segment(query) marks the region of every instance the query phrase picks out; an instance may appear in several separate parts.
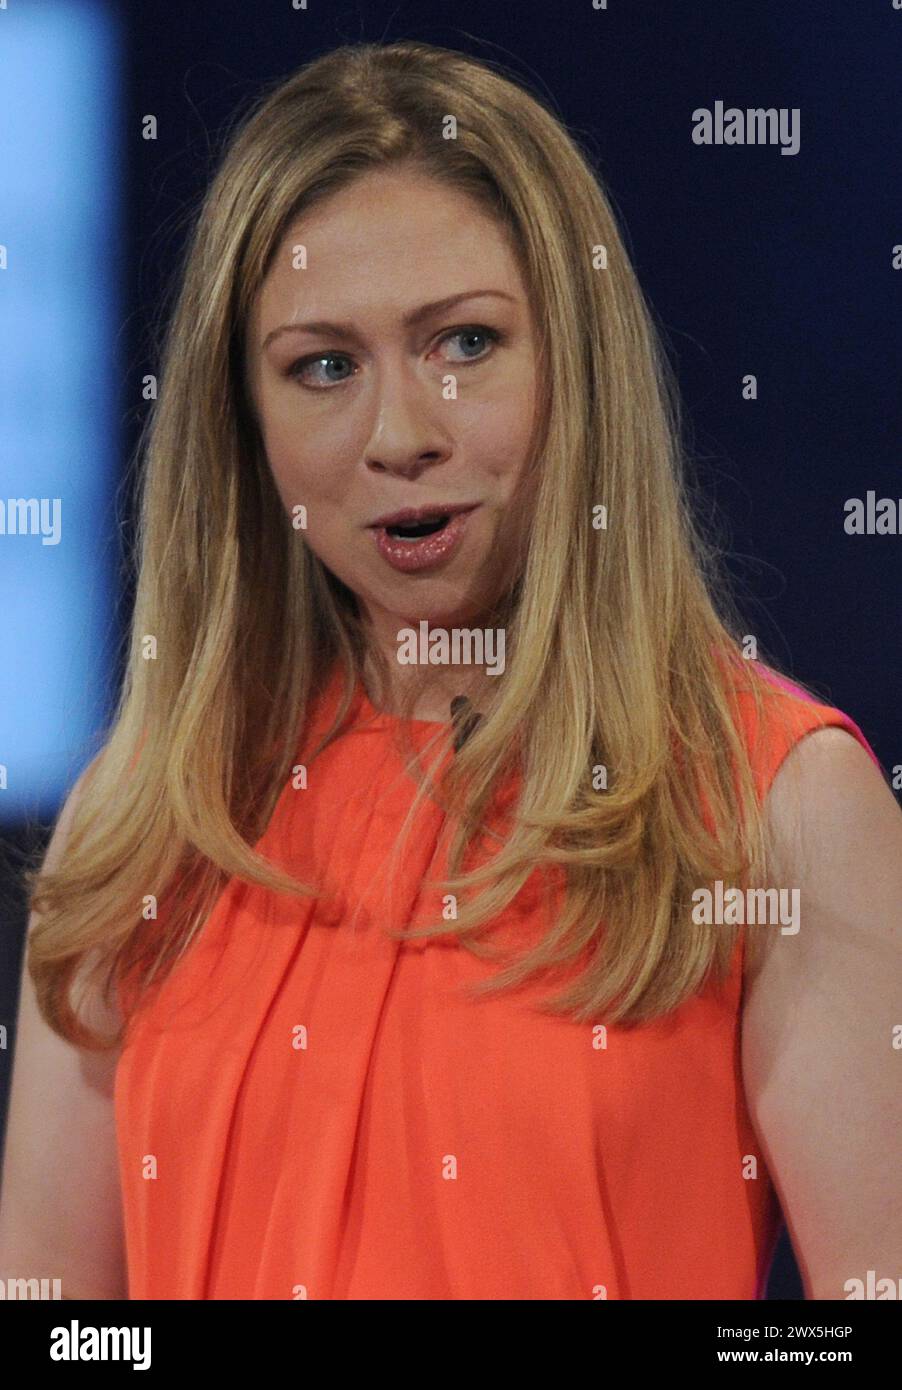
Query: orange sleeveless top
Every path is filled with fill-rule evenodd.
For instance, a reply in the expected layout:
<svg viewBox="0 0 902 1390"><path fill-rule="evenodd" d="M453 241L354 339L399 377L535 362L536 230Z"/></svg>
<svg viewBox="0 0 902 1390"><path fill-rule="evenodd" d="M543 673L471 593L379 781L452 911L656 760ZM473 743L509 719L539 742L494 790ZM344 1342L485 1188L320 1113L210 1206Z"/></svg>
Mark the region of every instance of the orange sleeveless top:
<svg viewBox="0 0 902 1390"><path fill-rule="evenodd" d="M445 862L436 849L443 812L424 799L389 890L389 859L416 787L396 740L398 719L376 712L360 685L342 735L308 765L306 789L287 782L258 848L319 890L317 898L295 900L231 880L181 960L131 1017L116 1076L115 1103L130 1299L751 1299L761 1296L780 1220L778 1204L745 1107L739 1057L742 939L725 986L708 988L666 1018L632 1027L582 1025L532 1007L549 993L547 983L478 999L464 987L498 968L445 937L401 943L381 930L440 921L442 899L423 880L440 879ZM748 695L737 702L761 797L793 743L823 724L845 728L876 758L854 721L769 673L791 721L788 732L761 738ZM533 888L534 874L497 924L514 941L545 932L549 906ZM299 762L325 728L340 694L337 670L308 722ZM421 747L442 725L412 721L413 743Z"/></svg>

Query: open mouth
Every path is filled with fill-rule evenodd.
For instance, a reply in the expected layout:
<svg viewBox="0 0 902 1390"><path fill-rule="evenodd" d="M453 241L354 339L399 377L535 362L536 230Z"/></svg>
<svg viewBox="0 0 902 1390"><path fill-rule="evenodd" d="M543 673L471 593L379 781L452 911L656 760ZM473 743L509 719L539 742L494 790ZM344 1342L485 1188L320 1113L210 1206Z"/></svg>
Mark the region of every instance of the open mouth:
<svg viewBox="0 0 902 1390"><path fill-rule="evenodd" d="M447 524L450 519L450 515L443 515L429 520L425 520L416 524L389 526L385 528L388 535L394 538L405 540L415 540L441 531Z"/></svg>
<svg viewBox="0 0 902 1390"><path fill-rule="evenodd" d="M399 573L408 574L427 571L449 562L456 555L464 541L470 517L480 503L443 513L436 512L415 519L372 526L372 533L376 548L382 559Z"/></svg>

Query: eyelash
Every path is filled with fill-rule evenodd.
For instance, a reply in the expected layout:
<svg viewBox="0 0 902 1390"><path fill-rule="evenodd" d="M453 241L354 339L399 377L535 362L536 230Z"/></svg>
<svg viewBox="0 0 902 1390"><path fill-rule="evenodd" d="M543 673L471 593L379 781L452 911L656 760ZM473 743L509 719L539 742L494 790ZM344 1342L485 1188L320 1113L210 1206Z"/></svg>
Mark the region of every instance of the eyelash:
<svg viewBox="0 0 902 1390"><path fill-rule="evenodd" d="M304 368L324 360L345 358L349 360L348 354L335 351L322 351L297 360L288 368L286 375L311 390L318 391L329 390L341 385L352 377L345 378L326 386L310 386L301 380L301 374ZM486 338L496 347L505 341L505 336L500 331L481 324L471 324L448 330L439 340L439 345L450 339L471 334L478 334ZM475 365L485 361L494 354L486 352L480 356L454 363L454 367Z"/></svg>

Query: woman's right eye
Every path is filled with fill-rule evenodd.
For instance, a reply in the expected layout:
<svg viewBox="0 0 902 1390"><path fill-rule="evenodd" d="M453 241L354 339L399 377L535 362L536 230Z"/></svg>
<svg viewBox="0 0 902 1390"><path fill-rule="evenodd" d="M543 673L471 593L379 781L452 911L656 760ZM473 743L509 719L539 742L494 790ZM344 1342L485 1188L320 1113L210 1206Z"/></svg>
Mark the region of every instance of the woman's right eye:
<svg viewBox="0 0 902 1390"><path fill-rule="evenodd" d="M320 379L318 383L312 381L307 370L325 363L340 361L347 364L351 361L345 354L326 352L299 359L288 369L287 375L314 390L327 389L330 385L337 384L349 379L347 375L334 378Z"/></svg>

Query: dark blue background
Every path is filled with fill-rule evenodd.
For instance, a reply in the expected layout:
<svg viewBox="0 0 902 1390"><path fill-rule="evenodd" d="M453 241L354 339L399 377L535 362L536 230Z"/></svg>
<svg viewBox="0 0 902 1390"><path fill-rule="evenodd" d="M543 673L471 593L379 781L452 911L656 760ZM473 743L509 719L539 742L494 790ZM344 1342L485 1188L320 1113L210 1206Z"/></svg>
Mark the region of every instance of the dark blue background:
<svg viewBox="0 0 902 1390"><path fill-rule="evenodd" d="M545 4L320 4L295 12L289 1L145 0L119 7L128 38L126 160L130 302L123 327L122 404L126 448L132 446L142 411L140 378L158 367L150 329L182 244L187 221L215 166L222 136L259 87L340 43L411 38L455 48L504 64L550 97L554 109L589 151L610 195L635 266L677 368L686 409L688 444L706 497L717 506L740 604L763 649L858 721L886 769L902 762L898 696L902 683L902 536L847 536L843 529L845 500L868 492L902 499L899 367L900 273L891 268L892 247L902 241L902 15L889 0L784 4L778 0L617 3L596 12L589 0ZM792 157L775 146L695 146L691 112L721 100L726 106L800 108L801 149ZM770 1296L800 1297L797 1276L784 1245L775 1266ZM758 376L758 401L741 399L741 377ZM141 117L158 117L158 140L141 139ZM12 1017L6 971L2 1016Z"/></svg>

